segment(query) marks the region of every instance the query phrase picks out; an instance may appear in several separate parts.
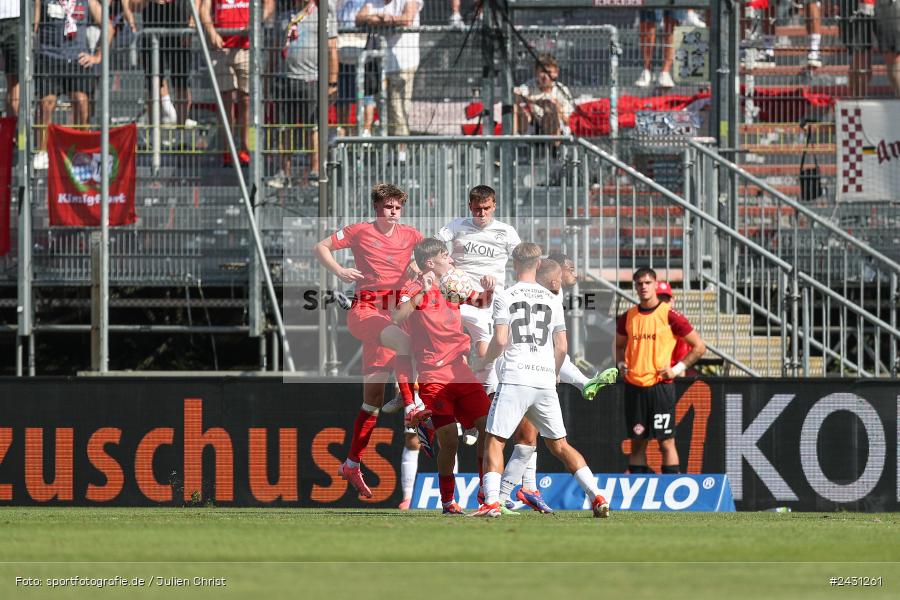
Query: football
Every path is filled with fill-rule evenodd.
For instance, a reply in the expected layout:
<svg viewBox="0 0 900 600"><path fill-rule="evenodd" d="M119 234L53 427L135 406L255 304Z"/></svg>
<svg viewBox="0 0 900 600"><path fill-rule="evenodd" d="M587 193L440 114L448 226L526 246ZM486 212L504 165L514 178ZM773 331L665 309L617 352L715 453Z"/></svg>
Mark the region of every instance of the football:
<svg viewBox="0 0 900 600"><path fill-rule="evenodd" d="M441 293L448 302L459 304L463 302L469 298L473 291L473 286L470 277L463 271L457 268L453 268L442 276L439 283Z"/></svg>

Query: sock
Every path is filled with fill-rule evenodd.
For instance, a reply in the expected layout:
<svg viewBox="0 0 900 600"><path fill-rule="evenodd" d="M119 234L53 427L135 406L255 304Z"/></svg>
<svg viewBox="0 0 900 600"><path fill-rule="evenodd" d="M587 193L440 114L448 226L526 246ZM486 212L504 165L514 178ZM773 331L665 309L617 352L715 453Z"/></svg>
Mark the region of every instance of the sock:
<svg viewBox="0 0 900 600"><path fill-rule="evenodd" d="M485 473L482 480L486 504L491 504L499 501L499 489L502 476L501 473L491 471Z"/></svg>
<svg viewBox="0 0 900 600"><path fill-rule="evenodd" d="M411 357L408 355L396 355L394 359L394 368L400 392L404 405L408 406L414 404L414 383L415 379Z"/></svg>
<svg viewBox="0 0 900 600"><path fill-rule="evenodd" d="M536 475L537 451L535 447L533 452L532 452L525 469L523 473L522 482L522 486L526 489L534 491L537 490Z"/></svg>
<svg viewBox="0 0 900 600"><path fill-rule="evenodd" d="M439 475L439 484L441 499L442 503L450 503L454 501L455 487L455 476L451 474L452 475Z"/></svg>
<svg viewBox="0 0 900 600"><path fill-rule="evenodd" d="M645 465L641 465L629 464L628 468L628 472L632 474L643 474L649 472L649 467Z"/></svg>
<svg viewBox="0 0 900 600"><path fill-rule="evenodd" d="M401 487L404 500L411 499L412 495L418 467L419 450L411 450L405 447L402 452L401 473Z"/></svg>
<svg viewBox="0 0 900 600"><path fill-rule="evenodd" d="M458 454L455 458L454 466L453 469L453 473L456 474L459 472L458 458Z"/></svg>
<svg viewBox="0 0 900 600"><path fill-rule="evenodd" d="M573 475L579 485L586 495L592 500L598 495L600 495L600 492L596 484L595 477L588 466L584 466L575 472Z"/></svg>
<svg viewBox="0 0 900 600"><path fill-rule="evenodd" d="M821 34L810 34L808 37L810 51L817 51L820 49L821 39Z"/></svg>
<svg viewBox="0 0 900 600"><path fill-rule="evenodd" d="M662 465L662 474L680 474L680 465Z"/></svg>
<svg viewBox="0 0 900 600"><path fill-rule="evenodd" d="M499 492L499 499L502 501L509 499L511 492L515 486L521 482L525 471L531 457L535 451L535 447L517 443L502 475Z"/></svg>
<svg viewBox="0 0 900 600"><path fill-rule="evenodd" d="M377 421L378 409L364 404L358 414L354 423L353 435L351 441L351 446L348 454L348 458L356 463L360 462L361 455L366 449L373 430Z"/></svg>
<svg viewBox="0 0 900 600"><path fill-rule="evenodd" d="M566 355L560 370L560 381L577 387L581 391L583 391L584 387L589 380L572 362L569 356Z"/></svg>

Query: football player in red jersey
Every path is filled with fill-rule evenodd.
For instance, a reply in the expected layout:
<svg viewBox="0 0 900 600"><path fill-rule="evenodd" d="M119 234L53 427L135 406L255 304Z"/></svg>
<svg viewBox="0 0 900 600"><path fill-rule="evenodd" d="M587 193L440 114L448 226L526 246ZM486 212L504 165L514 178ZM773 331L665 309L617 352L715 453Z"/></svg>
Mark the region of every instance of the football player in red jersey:
<svg viewBox="0 0 900 600"><path fill-rule="evenodd" d="M413 249L424 236L414 227L400 224L401 213L408 198L406 193L392 184L380 183L372 187L371 196L376 220L348 225L317 243L314 249L320 263L345 283L356 283L356 298L347 316L348 331L364 345L362 366L364 379L363 403L355 421L348 458L340 467L339 474L350 482L363 497L372 497L372 492L363 480L359 465L361 457L368 444L384 399L384 389L391 371L395 371L408 418L415 418L413 387L414 377L407 334L391 321L391 312L407 282L419 273L411 261ZM355 267L346 267L334 260L333 251L349 248L354 256Z"/></svg>
<svg viewBox="0 0 900 600"><path fill-rule="evenodd" d="M437 455L440 491L444 514L464 514L455 500L455 477L453 472L458 445L457 421L464 429L477 428L479 433L476 451L480 469L483 462L483 432L490 401L480 382L466 363L471 341L463 328L458 305L447 301L442 294L437 280L453 268L445 242L434 238L427 238L415 246L415 260L422 274L404 290L393 316L395 323L404 325L409 333L411 351L415 361L418 374L419 395L431 417L439 447ZM486 275L481 282L486 291L471 294L466 303L490 303L492 292L491 282Z"/></svg>
<svg viewBox="0 0 900 600"><path fill-rule="evenodd" d="M660 301L665 302L674 308L675 304L675 297L670 284L662 281L657 284L657 296ZM675 348L672 354L671 366L675 366L679 362L690 352L691 346L682 338L677 338ZM678 377L689 376L693 376L697 374L696 369L690 368L681 373Z"/></svg>

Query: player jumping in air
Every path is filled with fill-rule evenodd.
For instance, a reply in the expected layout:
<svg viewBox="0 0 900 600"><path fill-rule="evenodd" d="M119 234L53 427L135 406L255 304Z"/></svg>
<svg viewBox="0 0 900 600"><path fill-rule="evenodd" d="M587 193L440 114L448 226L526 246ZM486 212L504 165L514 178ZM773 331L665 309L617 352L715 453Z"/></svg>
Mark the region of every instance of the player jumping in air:
<svg viewBox="0 0 900 600"><path fill-rule="evenodd" d="M484 428L490 400L466 362L471 342L462 327L459 306L445 300L436 281L453 268L444 242L434 238L427 238L415 246L415 260L422 274L404 290L393 316L395 324L405 325L410 336L410 345L418 373L419 395L431 417L439 447L437 458L441 499L444 514L465 514L455 501L455 484L454 467L458 446L457 420L464 428L478 428L479 434L476 450L480 468L483 462ZM492 284L485 276L482 281L485 291L470 296L465 302L490 302Z"/></svg>
<svg viewBox="0 0 900 600"><path fill-rule="evenodd" d="M503 464L503 447L525 416L536 426L552 454L563 463L589 498L595 517L608 517L609 505L597 488L594 476L581 454L568 444L556 389L557 377L567 351L567 338L562 303L556 295L537 283L536 274L540 262L541 248L536 244L527 242L518 245L513 252L517 283L494 295L493 306L494 333L485 356L477 359L476 366L480 367L503 355L499 377L500 384L491 405L486 428L484 475L481 481L486 500L472 516L498 517L501 513L499 498Z"/></svg>
<svg viewBox="0 0 900 600"><path fill-rule="evenodd" d="M371 197L376 220L349 225L317 243L314 249L320 263L344 282L356 284L356 300L347 315L348 331L363 344L362 370L364 378L363 403L356 418L347 459L340 467L339 474L353 485L362 497L371 497L372 493L363 479L360 467L361 457L368 444L384 399L384 389L392 369L395 373L408 417L415 417L413 389L414 378L407 334L391 321L391 312L407 282L418 274L410 261L414 246L424 238L416 228L400 224L401 214L408 195L394 185L382 183L372 187ZM354 256L355 268L344 267L335 260L333 251L349 248Z"/></svg>

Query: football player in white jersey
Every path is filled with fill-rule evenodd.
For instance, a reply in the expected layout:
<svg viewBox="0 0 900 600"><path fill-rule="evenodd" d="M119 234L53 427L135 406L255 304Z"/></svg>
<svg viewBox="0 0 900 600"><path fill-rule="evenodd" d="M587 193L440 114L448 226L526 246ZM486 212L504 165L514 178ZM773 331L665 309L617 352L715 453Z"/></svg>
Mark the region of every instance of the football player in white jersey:
<svg viewBox="0 0 900 600"><path fill-rule="evenodd" d="M496 207L496 194L494 189L486 185L480 185L470 189L468 206L472 216L453 220L440 230L436 237L450 244L450 255L456 267L464 271L470 276L478 292L478 282L486 276L492 279L495 285L495 292L504 289L507 263L513 249L522 241L513 227L494 218ZM492 335L491 306L478 307L469 305L460 305L460 312L464 327L475 345L476 355L481 358L485 354ZM494 394L497 383L497 377L491 362L475 373L488 395Z"/></svg>
<svg viewBox="0 0 900 600"><path fill-rule="evenodd" d="M543 499L536 483L537 443L538 429L525 418L515 432L514 439L515 445L501 480L500 497L501 505L507 508L514 508L513 503L508 503L512 490L520 482L513 479L512 473L523 473L521 480L522 484L515 496L522 503L541 513L549 514L554 511ZM536 276L536 281L562 300L562 289L573 285L575 281L574 269L571 260L564 255L555 254L562 262L550 258L541 260ZM560 382L569 384L583 391L587 383L596 389L616 382L618 370L614 367L597 374L594 378L588 379L572 362L566 353L559 375Z"/></svg>
<svg viewBox="0 0 900 600"><path fill-rule="evenodd" d="M556 387L559 370L567 351L566 329L561 300L549 290L536 282L536 274L540 262L541 248L537 244L527 242L517 245L512 254L516 275L516 284L502 291L495 292L492 309L494 332L485 356L476 359L475 366L482 367L503 355L499 370L499 384L488 415L485 444L483 490L486 500L471 516L499 517L501 513L499 498L503 464L503 447L525 416L537 427L550 451L564 464L591 501L594 517L609 517L609 504L599 491L593 474L580 453L568 444ZM521 479L521 472L511 474L513 481Z"/></svg>

